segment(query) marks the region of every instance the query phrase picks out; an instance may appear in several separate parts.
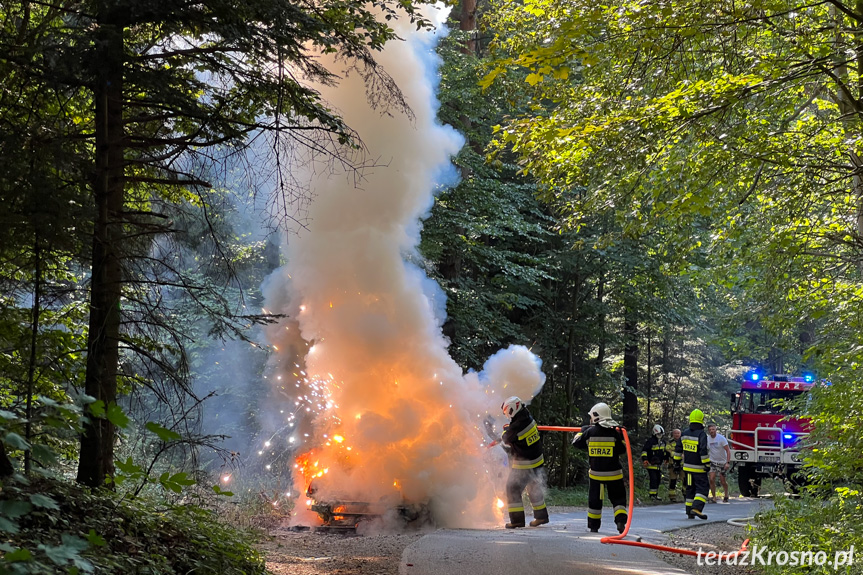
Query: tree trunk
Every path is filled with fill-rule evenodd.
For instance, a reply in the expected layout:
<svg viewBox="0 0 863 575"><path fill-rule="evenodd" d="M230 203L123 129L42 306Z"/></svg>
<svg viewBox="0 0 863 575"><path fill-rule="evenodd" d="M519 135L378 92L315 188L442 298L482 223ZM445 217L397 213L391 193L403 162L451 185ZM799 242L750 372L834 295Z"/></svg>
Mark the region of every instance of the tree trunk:
<svg viewBox="0 0 863 575"><path fill-rule="evenodd" d="M478 44L476 37L476 22L477 0L461 0L460 6L459 23L459 28L468 38L462 43L461 50L462 53L469 56L476 56ZM476 153L480 155L484 153L481 143L472 138L472 122L470 118L467 114L462 114L458 117L465 135L468 139L468 144ZM462 179L469 179L472 175L472 170L467 166L460 166L460 172Z"/></svg>
<svg viewBox="0 0 863 575"><path fill-rule="evenodd" d="M671 415L670 396L668 380L670 365L669 349L670 345L668 332L663 329L661 344L661 376L662 380L661 389L662 423L664 427L674 429L675 425L674 419Z"/></svg>
<svg viewBox="0 0 863 575"><path fill-rule="evenodd" d="M856 101L851 89L847 60L842 59L835 71L837 81L845 82L849 89L848 91L841 89L837 86L835 96L841 116L846 127L846 134L856 134L859 115L861 111L861 97L863 97L863 79L860 75L863 71L863 43L860 32L856 32L854 36L856 43L854 47L857 71ZM860 173L863 168L863 159L852 148L849 153L852 188L852 192L856 206L855 223L858 240L863 239L863 178ZM830 5L829 10L835 22L836 38L834 44L834 48L837 54L846 52L847 47L842 35L846 29L845 14L834 5ZM863 0L856 0L854 9L858 12L863 9ZM858 271L863 272L863 257L858 257L857 262ZM854 26L860 26L856 21Z"/></svg>
<svg viewBox="0 0 863 575"><path fill-rule="evenodd" d="M638 356L639 350L637 338L637 323L628 317L624 321L624 336L625 342L623 371L624 379L622 424L631 432L638 433L638 402L637 398L638 378Z"/></svg>
<svg viewBox="0 0 863 575"><path fill-rule="evenodd" d="M651 336L651 332L648 328L647 335L647 377L646 406L646 429L651 431L651 408L652 374Z"/></svg>
<svg viewBox="0 0 863 575"><path fill-rule="evenodd" d="M0 441L0 477L8 477L13 475L15 471L13 466L6 452L5 445Z"/></svg>
<svg viewBox="0 0 863 575"><path fill-rule="evenodd" d="M25 439L28 443L32 443L33 398L35 387L35 373L38 354L37 352L39 323L41 310L42 268L39 233L37 225L34 242L35 278L31 324L31 336L27 383L25 394L25 414L26 419L25 426ZM24 473L29 473L31 469L31 450L27 449L24 453Z"/></svg>
<svg viewBox="0 0 863 575"><path fill-rule="evenodd" d="M476 22L477 0L461 0L460 26L460 30L465 32L469 35L469 39L463 43L462 51L466 54L477 55Z"/></svg>
<svg viewBox="0 0 863 575"><path fill-rule="evenodd" d="M572 423L574 398L575 394L576 348L576 333L580 292L580 278L576 276L573 283L572 307L568 337L567 358L567 373L565 387L564 421L567 426ZM558 484L560 488L566 488L568 481L569 449L569 442L563 440L561 447L561 476Z"/></svg>
<svg viewBox="0 0 863 575"><path fill-rule="evenodd" d="M119 244L122 238L121 214L124 202L124 160L122 87L123 75L123 28L103 3L98 18L97 48L99 71L94 89L95 113L95 171L93 185L96 212L93 241L90 312L85 383L85 393L108 406L116 403L119 353L119 337L122 272ZM108 485L113 487L115 426L107 419L91 417L82 432L77 482L94 487Z"/></svg>
<svg viewBox="0 0 863 575"><path fill-rule="evenodd" d="M598 350L595 364L597 372L601 371L603 366L606 349L605 325L606 321L606 317L604 313L600 313L598 319L599 328L602 335L598 344ZM597 300L599 309L603 309L602 305L604 297L604 287L605 283L604 278L605 277L601 272L597 282Z"/></svg>
<svg viewBox="0 0 863 575"><path fill-rule="evenodd" d="M675 418L675 414L677 406L679 395L679 390L681 381L681 377L682 376L678 375L675 382L674 387L674 392L671 410L671 421L674 422Z"/></svg>

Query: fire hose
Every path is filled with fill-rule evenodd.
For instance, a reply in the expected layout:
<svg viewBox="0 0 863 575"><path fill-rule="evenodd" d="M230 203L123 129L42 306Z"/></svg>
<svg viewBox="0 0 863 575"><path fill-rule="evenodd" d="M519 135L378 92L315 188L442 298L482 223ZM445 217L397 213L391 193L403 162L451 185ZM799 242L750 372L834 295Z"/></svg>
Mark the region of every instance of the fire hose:
<svg viewBox="0 0 863 575"><path fill-rule="evenodd" d="M629 486L628 515L624 531L616 536L603 537L600 541L604 544L615 544L642 547L656 550L684 555L699 556L699 552L693 550L628 540L624 539L629 531L633 516L634 492L634 476L632 450L627 430L621 427L627 450L628 460ZM745 539L739 551L718 554L720 561L736 558L739 554L745 552L750 539ZM537 426L538 430L547 431L580 432L581 427L543 426Z"/></svg>

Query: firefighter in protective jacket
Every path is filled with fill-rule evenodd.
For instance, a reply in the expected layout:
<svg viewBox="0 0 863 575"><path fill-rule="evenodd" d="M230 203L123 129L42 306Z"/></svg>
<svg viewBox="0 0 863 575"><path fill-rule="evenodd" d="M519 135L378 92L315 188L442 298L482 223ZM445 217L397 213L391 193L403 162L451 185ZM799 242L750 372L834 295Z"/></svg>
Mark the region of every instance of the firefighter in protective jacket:
<svg viewBox="0 0 863 575"><path fill-rule="evenodd" d="M508 511L510 520L504 527L511 529L525 526L525 512L521 495L526 489L533 511L534 517L529 526L536 527L550 522L544 498L544 462L542 442L537 425L521 399L514 396L505 400L501 407L504 415L511 419L509 426L505 426L501 441L509 456L510 470L506 486Z"/></svg>
<svg viewBox="0 0 863 575"><path fill-rule="evenodd" d="M690 415L690 426L682 432L681 439L676 448L675 461L681 461L685 478L685 510L688 518L698 517L702 519L707 519L707 515L703 511L709 491L708 473L710 466L709 452L707 438L703 423L704 415L700 409L694 409Z"/></svg>
<svg viewBox="0 0 863 575"><path fill-rule="evenodd" d="M609 498L613 507L614 520L620 534L624 531L627 520L626 493L619 456L627 452L619 425L611 417L611 410L607 404L599 403L592 407L589 413L591 425L584 428L575 437L572 443L577 448L588 450L589 462L588 527L591 532L598 532L601 522L603 499L603 491L607 489Z"/></svg>
<svg viewBox="0 0 863 575"><path fill-rule="evenodd" d="M677 445L680 443L681 429L673 429L671 439L666 441L666 448L668 456L668 474L669 478L668 491L669 502L677 502L677 482L679 477L683 482L682 464L680 460L674 460Z"/></svg>
<svg viewBox="0 0 863 575"><path fill-rule="evenodd" d="M664 432L663 426L657 424L653 428L653 434L645 443L641 455L643 467L647 470L649 478L649 498L653 500L658 500L658 491L661 480L661 466L666 461L668 454L665 448L665 444L662 439Z"/></svg>

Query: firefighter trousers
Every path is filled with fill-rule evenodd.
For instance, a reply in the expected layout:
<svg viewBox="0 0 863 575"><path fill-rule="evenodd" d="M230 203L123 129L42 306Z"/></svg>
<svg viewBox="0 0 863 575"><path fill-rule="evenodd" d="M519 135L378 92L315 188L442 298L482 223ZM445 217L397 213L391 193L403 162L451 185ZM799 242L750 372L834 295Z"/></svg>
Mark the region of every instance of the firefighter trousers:
<svg viewBox="0 0 863 575"><path fill-rule="evenodd" d="M707 471L703 472L689 472L685 473L685 480L686 484L685 493L685 507L688 516L693 508L700 512L704 509L709 491L709 483Z"/></svg>
<svg viewBox="0 0 863 575"><path fill-rule="evenodd" d="M508 510L510 521L513 525L525 525L525 512L522 495L526 489L535 519L542 520L547 520L549 516L544 497L544 466L530 469L510 469L506 487Z"/></svg>
<svg viewBox="0 0 863 575"><path fill-rule="evenodd" d="M674 465L669 465L668 471L669 481L668 488L668 492L669 498L673 501L676 497L677 493L676 489L677 485L678 477L682 475L682 470L678 471L672 466Z"/></svg>
<svg viewBox="0 0 863 575"><path fill-rule="evenodd" d="M614 520L615 524L625 524L627 520L626 491L623 479L616 479L609 481L602 481L590 478L589 482L588 505L588 515L587 524L589 529L599 529L601 525L601 521L603 501L604 497L603 492L607 490L609 499L613 508Z"/></svg>
<svg viewBox="0 0 863 575"><path fill-rule="evenodd" d="M661 469L657 466L651 466L647 467L647 471L649 479L649 496L654 498L658 496L658 492L661 481Z"/></svg>

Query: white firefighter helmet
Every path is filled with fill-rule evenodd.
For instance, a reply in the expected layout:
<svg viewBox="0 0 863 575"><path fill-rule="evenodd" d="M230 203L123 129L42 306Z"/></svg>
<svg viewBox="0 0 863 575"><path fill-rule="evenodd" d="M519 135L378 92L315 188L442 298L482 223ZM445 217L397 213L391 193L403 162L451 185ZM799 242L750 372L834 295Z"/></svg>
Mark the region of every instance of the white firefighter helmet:
<svg viewBox="0 0 863 575"><path fill-rule="evenodd" d="M511 419L514 415L524 408L524 404L520 398L516 396L511 396L502 403L501 408L504 415Z"/></svg>
<svg viewBox="0 0 863 575"><path fill-rule="evenodd" d="M653 430L652 431L654 435L663 435L664 433L664 429L661 425L657 424L653 426Z"/></svg>
<svg viewBox="0 0 863 575"><path fill-rule="evenodd" d="M612 418L610 407L605 403L598 403L591 408L589 413L591 424L598 424L603 421L608 420Z"/></svg>

